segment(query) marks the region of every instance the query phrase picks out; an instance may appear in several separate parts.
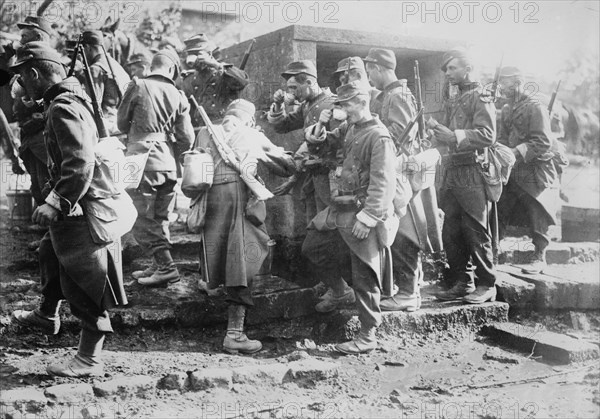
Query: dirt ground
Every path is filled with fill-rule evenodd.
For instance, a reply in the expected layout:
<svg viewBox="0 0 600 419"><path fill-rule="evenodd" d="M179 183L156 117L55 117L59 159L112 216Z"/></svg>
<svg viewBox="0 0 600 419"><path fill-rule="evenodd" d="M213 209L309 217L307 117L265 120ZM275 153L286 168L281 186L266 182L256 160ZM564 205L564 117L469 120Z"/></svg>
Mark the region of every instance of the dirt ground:
<svg viewBox="0 0 600 419"><path fill-rule="evenodd" d="M373 353L357 356L341 356L332 351L332 346L285 340L263 341L264 349L254 356L233 356L222 353L220 347L224 330L149 330L140 328L121 331L107 339L104 360L106 365L104 381L120 376L145 375L158 378L167 373L191 371L208 367L233 368L244 365L285 361L287 356L301 349L312 358L339 363L339 377L304 384L288 383L281 385L235 385L233 391L186 392L159 390L156 397L149 399L106 400L102 402L50 406L37 417L70 417L84 408L86 417L150 418L239 417L278 418L282 417L327 418L349 417L452 418L600 418L600 370L598 361L566 366L551 365L526 353L517 353L476 334L457 331L436 335L384 339ZM44 371L48 363L74 355L78 337L68 330L52 338L7 327L9 313L0 307L0 391L34 386L41 389L60 383L90 383L94 380L51 379ZM29 242L40 236L40 232L7 222L6 200L0 198L0 282L37 278L35 253L26 249ZM513 314L513 320L597 342L600 336L600 316L598 312L577 313ZM587 330L574 329L572 321L573 314L586 320Z"/></svg>

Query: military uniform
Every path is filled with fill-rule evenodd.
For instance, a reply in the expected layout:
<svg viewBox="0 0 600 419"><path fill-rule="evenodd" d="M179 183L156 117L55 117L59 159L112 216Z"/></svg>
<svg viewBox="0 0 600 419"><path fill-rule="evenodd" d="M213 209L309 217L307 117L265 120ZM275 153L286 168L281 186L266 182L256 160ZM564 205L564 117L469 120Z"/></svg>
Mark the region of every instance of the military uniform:
<svg viewBox="0 0 600 419"><path fill-rule="evenodd" d="M543 252L549 244L548 227L556 223L556 213L559 202L559 188L558 175L553 148L553 142L557 141L551 131L547 109L536 99L525 93L519 96L517 101L509 103L503 106L501 120L503 128L499 141L514 150L521 156L515 165L498 203L499 218L502 226L510 224L528 226L536 251Z"/></svg>
<svg viewBox="0 0 600 419"><path fill-rule="evenodd" d="M422 276L421 264L419 253L421 249L425 249L427 242L427 225L420 194L414 194L409 203L407 213L401 218L398 233L390 249L393 263L393 275L398 288L398 295L415 300L409 304L411 310L418 309L419 282ZM407 156L412 155L416 152L415 141L417 130L415 126L402 145L398 143L407 126L417 113L415 98L406 84L406 80L396 80L386 86L375 98L370 108L377 110L383 124L387 127L396 148ZM392 51L379 49L372 49L364 61L382 65L393 70L396 66L395 56ZM394 305L391 300L382 305L386 310L389 303L390 309L404 305L397 301Z"/></svg>
<svg viewBox="0 0 600 419"><path fill-rule="evenodd" d="M309 151L306 143L302 143L294 155L298 171L304 173L302 177L301 198L305 204L306 219L308 224L316 214L326 208L330 203L330 197L329 170L336 167L336 158L334 153L325 153L315 149ZM273 105L269 111L267 117L277 133L285 133L300 129L304 129L317 123L323 110L332 109L336 97L327 89L321 89L320 93L315 97L309 100L305 100L298 108L288 114L285 110L275 111ZM283 77L304 73L309 74L316 77L316 68L312 62L307 60L303 61L290 63L286 72L282 73ZM332 128L328 124L327 128Z"/></svg>
<svg viewBox="0 0 600 419"><path fill-rule="evenodd" d="M439 205L445 214L442 236L449 266L448 281L473 284L472 270L470 259L475 266L475 272L482 286L493 287L495 283L495 276L492 251L492 240L490 223L491 197L488 192L478 155L482 155L496 140L496 127L495 110L489 96L483 94L479 83L471 82L460 85L458 97L445 101L442 124L454 132L457 138L457 143L449 147L448 153L442 159Z"/></svg>
<svg viewBox="0 0 600 419"><path fill-rule="evenodd" d="M328 133L325 140L331 148L343 148L344 158L340 175L335 178L342 200L333 199L332 204L319 213L310 224L301 252L333 289L341 289L335 283L343 282L338 266L336 254L332 254L342 243L351 250L352 270L352 281L356 296L361 326L361 338L368 348L357 347L358 352L373 348L375 328L381 323L381 312L379 307L381 282L384 263L383 254L376 227L393 216L393 200L395 189L395 150L388 131L377 117L370 120L353 124L343 124L332 132ZM361 89L353 82L338 88L338 96L346 100L366 91ZM371 228L366 238L359 240L351 232L357 220ZM353 196L353 201L344 199Z"/></svg>
<svg viewBox="0 0 600 419"><path fill-rule="evenodd" d="M111 134L118 132L116 121L117 111L124 93L130 81L130 77L120 64L110 56L102 52L88 60L88 62L96 98L100 105L107 130ZM101 45L103 34L99 31L87 31L83 33L83 43L89 45ZM87 88L87 83L83 74L79 74L80 82Z"/></svg>
<svg viewBox="0 0 600 419"><path fill-rule="evenodd" d="M152 249L157 265L175 269L170 254L169 213L173 210L175 195L174 188L177 182L177 169L176 156L189 149L193 141L194 135L189 115L190 105L183 93L176 88L173 80L162 74L151 74L144 79L134 80L127 89L117 115L117 122L120 130L128 133L127 148L127 155L147 153L148 157L144 170L143 177L138 188L130 192L138 211L138 216L133 230L136 239L143 247Z"/></svg>
<svg viewBox="0 0 600 419"><path fill-rule="evenodd" d="M189 70L183 73L179 87L185 94L187 98L192 94L200 106L203 106L212 123L220 123L224 116L227 106L234 100L240 97L240 94L249 82L247 73L232 65L228 64L224 64L223 70L218 70L211 68ZM199 127L204 126L204 122L195 110L192 113L192 123L194 127Z"/></svg>

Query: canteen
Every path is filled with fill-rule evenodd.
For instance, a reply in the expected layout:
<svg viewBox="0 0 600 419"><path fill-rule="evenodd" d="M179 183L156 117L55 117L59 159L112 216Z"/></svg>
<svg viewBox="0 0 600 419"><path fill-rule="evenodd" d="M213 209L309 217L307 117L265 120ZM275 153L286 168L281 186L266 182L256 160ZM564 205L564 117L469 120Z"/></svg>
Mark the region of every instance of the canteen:
<svg viewBox="0 0 600 419"><path fill-rule="evenodd" d="M202 148L196 148L196 149L184 152L181 157L183 169L183 173L181 189L185 197L194 198L200 193L207 190L212 186L214 174L214 161L209 151Z"/></svg>

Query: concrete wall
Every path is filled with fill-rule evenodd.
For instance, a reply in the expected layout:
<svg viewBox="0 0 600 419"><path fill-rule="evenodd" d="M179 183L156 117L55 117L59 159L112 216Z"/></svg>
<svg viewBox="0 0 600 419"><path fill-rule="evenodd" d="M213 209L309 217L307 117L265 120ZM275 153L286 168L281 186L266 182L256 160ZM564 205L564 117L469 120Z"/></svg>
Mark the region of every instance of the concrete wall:
<svg viewBox="0 0 600 419"><path fill-rule="evenodd" d="M455 45L444 41L421 38L410 38L374 33L302 26L290 26L256 38L256 43L246 68L252 83L246 88L243 96L257 105L257 121L263 128L267 136L276 144L283 146L286 150L295 151L303 139L300 131L287 134L276 134L266 121L265 114L271 104L273 93L279 88L285 88L285 83L280 74L290 62L309 58L316 62L320 85L335 91L336 81L332 76L339 60L349 56L365 57L371 47L389 48L395 51L398 63L397 74L399 78L406 78L411 89L414 85L414 60L419 59L426 115L436 116L441 104L441 89L443 77L440 67L442 53ZM302 203L298 198L300 190L298 186L293 194L268 201L268 214L267 225L269 233L278 241L274 261L274 272L289 279L296 280L305 276L299 254L299 246L305 233L306 222ZM224 61L239 65L250 40L222 50ZM270 190L284 181L266 173L262 175Z"/></svg>

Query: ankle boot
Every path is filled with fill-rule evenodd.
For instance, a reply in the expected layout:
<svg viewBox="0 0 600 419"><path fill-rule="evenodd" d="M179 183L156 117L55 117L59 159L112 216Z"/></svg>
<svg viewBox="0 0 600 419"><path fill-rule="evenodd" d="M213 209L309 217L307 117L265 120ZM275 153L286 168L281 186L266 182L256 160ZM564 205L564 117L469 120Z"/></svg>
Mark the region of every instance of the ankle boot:
<svg viewBox="0 0 600 419"><path fill-rule="evenodd" d="M154 251L154 257L157 267L156 271L149 277L141 278L138 279L138 284L151 287L166 287L171 283L175 283L180 281L179 273L174 263L171 255L169 249L165 248L159 248Z"/></svg>
<svg viewBox="0 0 600 419"><path fill-rule="evenodd" d="M231 304L228 308L228 320L227 333L223 342L223 347L225 351L234 354L242 353L245 354L251 354L259 351L263 348L261 342L257 340L250 340L243 331L246 307L242 305Z"/></svg>
<svg viewBox="0 0 600 419"><path fill-rule="evenodd" d="M543 239L541 240L539 239L534 241L535 250L529 263L521 266L522 273L531 275L535 275L539 274L543 272L547 265L546 260L546 250L548 246L548 242Z"/></svg>
<svg viewBox="0 0 600 419"><path fill-rule="evenodd" d="M435 296L438 300L447 301L454 300L462 298L475 291L475 285L472 279L469 280L459 279L451 289L447 290L442 290L436 293Z"/></svg>
<svg viewBox="0 0 600 419"><path fill-rule="evenodd" d="M58 363L47 366L47 372L51 375L65 377L77 377L96 376L103 375L103 364L100 359L103 344L105 336L104 332L90 331L82 328L79 342L78 351L74 358L65 363Z"/></svg>
<svg viewBox="0 0 600 419"><path fill-rule="evenodd" d="M150 266L149 266L143 270L139 270L132 272L131 276L135 279L137 280L141 278L146 278L151 277L158 268L158 267L155 261L153 261Z"/></svg>
<svg viewBox="0 0 600 419"><path fill-rule="evenodd" d="M367 327L361 326L361 329L358 335L354 340L336 345L335 348L337 351L346 354L359 354L369 352L377 347L377 340L375 335L376 327Z"/></svg>

